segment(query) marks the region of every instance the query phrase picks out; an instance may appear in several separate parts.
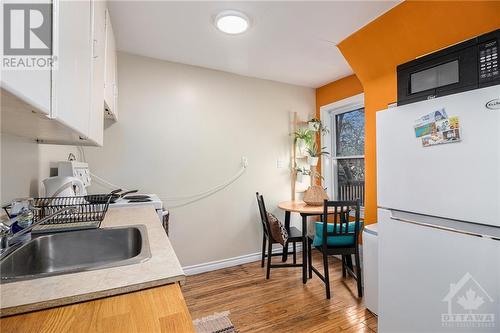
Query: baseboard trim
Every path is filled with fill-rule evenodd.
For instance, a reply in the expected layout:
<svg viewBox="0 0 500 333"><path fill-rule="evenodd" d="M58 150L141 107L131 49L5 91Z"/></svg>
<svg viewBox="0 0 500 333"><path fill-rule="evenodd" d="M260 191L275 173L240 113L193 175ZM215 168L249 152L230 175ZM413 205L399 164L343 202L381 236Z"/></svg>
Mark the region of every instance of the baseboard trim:
<svg viewBox="0 0 500 333"><path fill-rule="evenodd" d="M261 260L261 252L255 253L239 256L210 262L187 266L182 267L182 268L187 276L194 275L207 272L240 265ZM297 252L301 252L302 248L301 244L297 244ZM273 253L281 252L281 248L273 249Z"/></svg>
<svg viewBox="0 0 500 333"><path fill-rule="evenodd" d="M182 267L184 271L187 276L213 271L225 268L232 267L261 260L261 252L255 253L239 256L210 262L187 266ZM297 252L302 252L302 245L298 243L297 248ZM362 246L360 248L361 266L363 263ZM281 248L273 248L273 253L281 252ZM341 260L340 256L333 256L340 260Z"/></svg>

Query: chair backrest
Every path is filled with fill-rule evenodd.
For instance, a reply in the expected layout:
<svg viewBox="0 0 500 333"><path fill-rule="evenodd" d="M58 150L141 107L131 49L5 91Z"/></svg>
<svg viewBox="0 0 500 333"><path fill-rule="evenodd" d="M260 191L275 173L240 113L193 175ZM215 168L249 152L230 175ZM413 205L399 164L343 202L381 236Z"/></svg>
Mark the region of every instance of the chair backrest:
<svg viewBox="0 0 500 333"><path fill-rule="evenodd" d="M353 236L353 242L352 246L355 246L359 235L361 226L360 219L360 202L358 198L357 200L347 201L332 201L324 200L324 208L322 217L323 227L323 232L322 236L323 242L323 246L327 247L327 236ZM329 232L327 227L328 223L328 216L333 217L330 222L333 226L333 232ZM354 221L354 229L349 230L349 223ZM353 212L355 216L351 216Z"/></svg>
<svg viewBox="0 0 500 333"><path fill-rule="evenodd" d="M261 218L261 222L263 229L264 232L269 238L271 234L270 231L270 227L267 212L265 205L263 196L256 192L257 202L258 202L259 210Z"/></svg>
<svg viewBox="0 0 500 333"><path fill-rule="evenodd" d="M362 181L349 181L343 184L339 184L338 189L338 198L343 201L360 199L360 205L364 205L365 195L365 184L364 180Z"/></svg>

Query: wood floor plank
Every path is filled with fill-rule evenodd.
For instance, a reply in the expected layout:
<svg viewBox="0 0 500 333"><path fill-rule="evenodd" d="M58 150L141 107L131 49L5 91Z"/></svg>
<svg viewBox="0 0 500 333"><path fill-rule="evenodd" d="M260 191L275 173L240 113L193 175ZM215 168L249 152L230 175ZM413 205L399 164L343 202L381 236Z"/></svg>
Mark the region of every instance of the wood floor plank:
<svg viewBox="0 0 500 333"><path fill-rule="evenodd" d="M356 281L352 277L342 278L341 262L331 256L330 261L330 277L332 296L330 300L326 300L324 284L316 275L305 285L302 284L301 268L288 268L272 269L270 281L265 279L265 268L260 268L260 261L188 277L186 285L182 287L183 294L193 319L210 315L215 312L230 311L230 318L240 332L288 332L377 332L377 318L365 308L363 299L357 297ZM313 255L313 265L322 271L322 263L320 254L316 252ZM273 257L273 262L280 260Z"/></svg>
<svg viewBox="0 0 500 333"><path fill-rule="evenodd" d="M182 294L178 284L167 285L109 297L13 316L0 319L0 333L23 333L27 332L48 333L86 333L90 332L103 333L132 333L155 332L175 333L194 332L194 328Z"/></svg>

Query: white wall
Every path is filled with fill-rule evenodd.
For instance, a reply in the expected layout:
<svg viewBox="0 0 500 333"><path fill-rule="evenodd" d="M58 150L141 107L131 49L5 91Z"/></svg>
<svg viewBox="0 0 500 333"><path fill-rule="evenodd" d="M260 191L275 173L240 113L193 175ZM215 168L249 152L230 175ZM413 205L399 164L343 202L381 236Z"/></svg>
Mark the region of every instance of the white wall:
<svg viewBox="0 0 500 333"><path fill-rule="evenodd" d="M256 191L263 193L270 211L285 215L276 208L277 201L290 199L290 181L288 168L276 168L277 159L289 160L289 111L297 111L304 118L315 110L315 95L313 89L284 84L121 53L118 60L119 92L119 121L105 130L104 148L85 148L86 156L93 172L120 186L140 189L142 193L157 193L163 198L196 193L217 185L233 176L239 170L241 156L249 157L248 171L234 184L213 196L191 205L171 210L170 230L172 243L183 266L198 264L258 252L261 245L261 230L255 196ZM175 203L165 201L167 206Z"/></svg>
<svg viewBox="0 0 500 333"><path fill-rule="evenodd" d="M1 146L1 166L0 203L2 206L10 202L12 199L26 197L44 195L44 190L41 181L50 176L50 168L57 168L57 162L66 160L70 152L78 156L76 147L72 146L46 145L40 145L30 139L16 136L10 134L2 133L0 138Z"/></svg>
<svg viewBox="0 0 500 333"><path fill-rule="evenodd" d="M36 195L38 191L38 162L39 156L37 144L31 140L15 136L2 133L0 138L1 142L1 192L0 204L3 206L8 203L13 199Z"/></svg>

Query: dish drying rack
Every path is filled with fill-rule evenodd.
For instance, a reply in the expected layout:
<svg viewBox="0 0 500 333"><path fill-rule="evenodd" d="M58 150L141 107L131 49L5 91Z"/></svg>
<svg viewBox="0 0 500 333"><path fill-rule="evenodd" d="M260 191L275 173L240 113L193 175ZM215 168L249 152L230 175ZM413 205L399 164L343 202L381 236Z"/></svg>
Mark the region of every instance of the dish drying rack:
<svg viewBox="0 0 500 333"><path fill-rule="evenodd" d="M33 223L65 207L76 206L75 210L64 212L35 227L32 231L33 234L47 233L87 229L95 229L99 227L107 212L111 195L106 200L97 203L92 200L89 200L88 196L76 196L72 197L33 198L31 204L33 211Z"/></svg>

